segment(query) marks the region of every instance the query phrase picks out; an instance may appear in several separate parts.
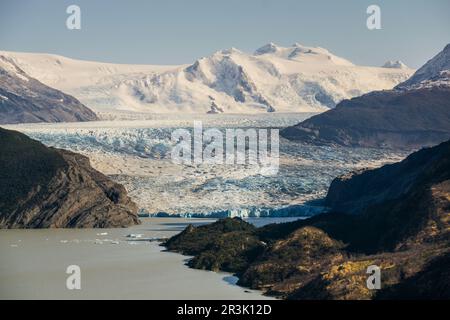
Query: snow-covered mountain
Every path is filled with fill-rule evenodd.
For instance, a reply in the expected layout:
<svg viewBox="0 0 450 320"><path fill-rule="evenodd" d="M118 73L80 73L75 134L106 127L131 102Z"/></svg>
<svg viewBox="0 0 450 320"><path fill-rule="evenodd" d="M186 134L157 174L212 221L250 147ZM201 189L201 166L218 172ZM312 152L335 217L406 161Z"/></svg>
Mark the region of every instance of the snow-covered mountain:
<svg viewBox="0 0 450 320"><path fill-rule="evenodd" d="M6 124L32 122L61 122L84 121L97 120L96 114L83 105L75 98L62 92L52 88L31 77L18 67L15 63L5 56L0 55L0 124Z"/></svg>
<svg viewBox="0 0 450 320"><path fill-rule="evenodd" d="M46 84L73 95L89 107L101 114L115 111L165 113L179 112L198 113L230 113L285 112L317 112L332 108L340 101L374 90L390 89L410 76L414 70L407 68L390 68L358 66L321 48L306 47L299 44L284 48L271 43L256 50L254 54L248 54L234 48L217 52L209 56L199 59L190 65L170 66L128 65L81 61L54 55L5 52L0 53L10 58L27 73Z"/></svg>
<svg viewBox="0 0 450 320"><path fill-rule="evenodd" d="M441 86L450 87L450 43L445 48L429 61L415 72L413 76L406 81L398 85L395 89L408 90L413 89L428 88L437 86Z"/></svg>

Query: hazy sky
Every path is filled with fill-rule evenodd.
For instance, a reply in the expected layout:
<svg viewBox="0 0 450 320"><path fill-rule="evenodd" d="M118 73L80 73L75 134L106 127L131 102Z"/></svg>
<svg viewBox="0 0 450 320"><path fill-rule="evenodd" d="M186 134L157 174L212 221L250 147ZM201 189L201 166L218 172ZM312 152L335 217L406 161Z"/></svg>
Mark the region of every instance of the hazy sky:
<svg viewBox="0 0 450 320"><path fill-rule="evenodd" d="M0 0L0 50L55 53L75 58L124 63L167 64L191 63L197 58L208 55L218 50L233 47L250 53L269 41L286 46L296 42L310 46L321 46L358 64L381 65L387 60L398 59L413 67L419 67L450 42L450 0L339 0L317 0L311 1L289 0L165 0L158 1L130 0L125 1L103 0ZM369 31L366 26L366 9L371 3L381 6L382 30ZM67 30L66 25L66 7L72 3L81 7L81 30Z"/></svg>

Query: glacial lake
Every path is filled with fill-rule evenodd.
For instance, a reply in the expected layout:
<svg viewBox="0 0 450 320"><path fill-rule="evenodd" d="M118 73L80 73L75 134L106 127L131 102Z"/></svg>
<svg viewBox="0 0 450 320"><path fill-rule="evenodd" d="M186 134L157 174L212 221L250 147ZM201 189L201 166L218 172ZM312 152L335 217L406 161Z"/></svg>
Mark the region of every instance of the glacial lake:
<svg viewBox="0 0 450 320"><path fill-rule="evenodd" d="M175 253L165 252L158 242L150 242L145 239L170 237L183 230L188 223L195 225L209 223L214 220L200 219L166 218L144 218L141 225L122 229L66 229L22 230L0 230L0 299L223 299L227 300L240 299L269 299L257 291L247 290L234 284L237 279L229 274L190 269L184 264L187 257ZM81 270L81 290L67 290L66 280L70 275L65 273L68 265L78 265ZM287 219L261 218L254 224L259 225L274 222L286 221ZM131 233L140 238L127 238Z"/></svg>

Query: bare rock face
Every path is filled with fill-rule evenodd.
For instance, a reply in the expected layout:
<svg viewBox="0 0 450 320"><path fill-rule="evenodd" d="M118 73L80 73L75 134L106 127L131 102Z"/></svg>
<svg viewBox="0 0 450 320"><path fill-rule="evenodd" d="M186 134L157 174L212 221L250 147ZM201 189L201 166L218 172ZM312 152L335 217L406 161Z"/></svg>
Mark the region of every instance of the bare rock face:
<svg viewBox="0 0 450 320"><path fill-rule="evenodd" d="M68 151L50 148L17 132L0 129L0 228L99 228L122 227L138 224L137 207L128 196L124 187L110 180L106 176L92 168L87 157Z"/></svg>

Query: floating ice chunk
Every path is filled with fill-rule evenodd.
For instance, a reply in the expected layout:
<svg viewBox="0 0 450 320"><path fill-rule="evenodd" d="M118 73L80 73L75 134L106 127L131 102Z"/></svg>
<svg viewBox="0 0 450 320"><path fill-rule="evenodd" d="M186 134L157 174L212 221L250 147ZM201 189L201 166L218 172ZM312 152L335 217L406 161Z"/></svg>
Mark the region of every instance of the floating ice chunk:
<svg viewBox="0 0 450 320"><path fill-rule="evenodd" d="M129 238L138 239L138 238L142 238L143 234L129 234L125 237Z"/></svg>

